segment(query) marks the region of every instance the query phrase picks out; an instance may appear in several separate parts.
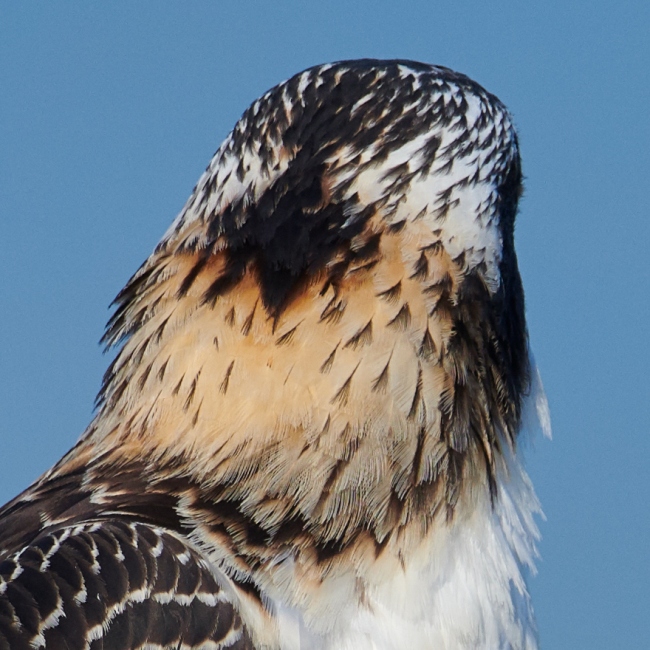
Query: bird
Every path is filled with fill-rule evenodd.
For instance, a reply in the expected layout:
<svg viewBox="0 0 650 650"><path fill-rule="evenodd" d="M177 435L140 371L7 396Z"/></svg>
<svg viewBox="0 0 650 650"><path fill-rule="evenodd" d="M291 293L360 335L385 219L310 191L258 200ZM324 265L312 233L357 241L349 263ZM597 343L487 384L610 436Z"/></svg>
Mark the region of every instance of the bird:
<svg viewBox="0 0 650 650"><path fill-rule="evenodd" d="M117 296L102 343L118 351L102 380L93 419L74 447L35 483L0 509L0 650L45 649L379 650L536 649L538 634L528 586L538 555L540 505L523 464L522 447L536 426L549 431L548 405L529 344L523 288L514 245L515 220L523 185L519 144L513 118L500 100L471 79L445 67L404 60L361 59L311 67L267 91L247 109L213 157L182 210L152 253Z"/></svg>

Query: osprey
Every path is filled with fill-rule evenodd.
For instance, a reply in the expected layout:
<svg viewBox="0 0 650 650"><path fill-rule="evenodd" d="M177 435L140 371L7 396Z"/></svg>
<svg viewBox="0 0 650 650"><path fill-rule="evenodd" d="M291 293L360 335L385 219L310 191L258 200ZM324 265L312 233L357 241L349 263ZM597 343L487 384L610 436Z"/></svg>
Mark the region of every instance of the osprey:
<svg viewBox="0 0 650 650"><path fill-rule="evenodd" d="M529 352L522 286L512 237L522 182L519 149L511 117L501 102L469 78L441 67L406 61L360 60L313 67L268 91L250 106L214 156L184 208L154 251L119 294L103 340L120 351L104 376L95 417L74 448L32 486L0 510L0 649L130 649L151 648L369 650L534 649L537 636L526 580L536 556L538 502L521 462L520 441L529 415L548 425L545 399Z"/></svg>

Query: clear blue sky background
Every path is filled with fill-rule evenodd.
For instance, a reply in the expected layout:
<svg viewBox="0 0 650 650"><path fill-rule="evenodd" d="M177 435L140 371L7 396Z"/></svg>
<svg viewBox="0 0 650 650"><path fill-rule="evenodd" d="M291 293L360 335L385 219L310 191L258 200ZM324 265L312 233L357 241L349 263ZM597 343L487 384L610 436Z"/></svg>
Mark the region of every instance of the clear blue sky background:
<svg viewBox="0 0 650 650"><path fill-rule="evenodd" d="M552 407L554 442L539 440L529 454L529 468L546 511L540 571L532 586L544 649L648 648L650 636L649 322L650 168L650 2L644 1L389 1L267 1L45 2L0 0L0 503L24 488L69 449L91 417L93 399L108 361L98 345L111 299L151 250L182 205L211 156L247 105L267 88L311 64L356 57L409 58L443 64L467 73L501 98L516 115L528 183L517 227L517 247L526 290L530 334Z"/></svg>

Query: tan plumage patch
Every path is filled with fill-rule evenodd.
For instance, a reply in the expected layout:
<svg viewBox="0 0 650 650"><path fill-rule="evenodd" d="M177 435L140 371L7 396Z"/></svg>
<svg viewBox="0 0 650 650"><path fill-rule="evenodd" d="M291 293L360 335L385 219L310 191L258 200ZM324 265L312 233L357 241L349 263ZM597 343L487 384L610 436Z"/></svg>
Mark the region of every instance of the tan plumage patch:
<svg viewBox="0 0 650 650"><path fill-rule="evenodd" d="M333 284L324 273L310 280L277 317L260 307L261 298L255 269L248 270L234 291L209 304L203 296L224 267L220 252L202 266L186 293L178 298L178 291L200 254L160 254L150 274L165 279L145 291L134 304L149 320L128 341L114 367L102 417L102 453L114 448L121 459L149 457L153 462L190 464L193 479L205 487L224 484L226 499L243 503L251 518L271 533L284 518L297 514L308 523L318 541L344 543L355 538L361 528L373 531L377 544L415 520L422 535L436 514L454 507L461 477L454 474L449 454L466 452L472 464L484 464L479 449L468 449L468 441L443 438L440 412L452 399L458 371L450 372L442 361L454 331L453 312L464 271L434 240L423 224L414 223L394 233L384 229L371 268L351 269ZM371 221L367 230L376 235L379 226ZM485 466L475 478L484 484ZM426 484L426 498L415 489ZM99 429L89 443L101 436Z"/></svg>

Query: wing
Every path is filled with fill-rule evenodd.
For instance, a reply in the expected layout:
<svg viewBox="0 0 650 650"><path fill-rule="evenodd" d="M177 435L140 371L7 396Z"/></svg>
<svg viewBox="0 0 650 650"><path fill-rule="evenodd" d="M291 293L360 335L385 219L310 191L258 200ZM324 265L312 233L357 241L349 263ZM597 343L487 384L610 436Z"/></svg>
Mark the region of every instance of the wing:
<svg viewBox="0 0 650 650"><path fill-rule="evenodd" d="M200 648L244 650L253 646L237 612L234 600L218 582L208 562L177 535L158 527L116 519L83 523L41 535L32 543L0 563L0 650L31 650L38 648L75 650L94 649L135 650L139 648Z"/></svg>

